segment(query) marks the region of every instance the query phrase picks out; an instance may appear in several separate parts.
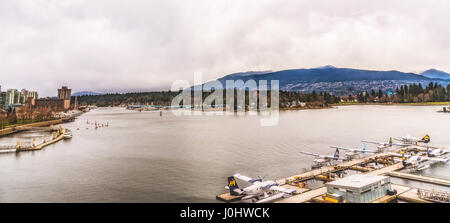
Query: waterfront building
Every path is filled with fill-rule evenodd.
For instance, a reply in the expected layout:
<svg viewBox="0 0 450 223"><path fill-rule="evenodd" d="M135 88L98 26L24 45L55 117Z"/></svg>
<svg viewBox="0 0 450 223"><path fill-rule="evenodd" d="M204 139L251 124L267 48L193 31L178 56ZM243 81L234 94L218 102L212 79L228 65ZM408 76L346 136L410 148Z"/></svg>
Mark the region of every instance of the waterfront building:
<svg viewBox="0 0 450 223"><path fill-rule="evenodd" d="M60 89L58 89L58 99L65 101L64 102L64 109L69 109L71 100L71 89L70 89L66 86L62 86L62 88Z"/></svg>
<svg viewBox="0 0 450 223"><path fill-rule="evenodd" d="M48 108L55 111L61 111L66 110L70 108L71 98L71 89L70 89L66 86L62 86L62 88L58 89L57 94L57 98L48 98L50 97L39 99L33 100L29 102L33 107L38 108Z"/></svg>
<svg viewBox="0 0 450 223"><path fill-rule="evenodd" d="M18 98L18 91L15 89L8 89L6 92L4 108L7 109L12 105L15 104Z"/></svg>
<svg viewBox="0 0 450 223"><path fill-rule="evenodd" d="M326 184L327 189L327 193L325 197L325 200L329 199L341 202L345 201L355 203L369 203L375 200L388 194L391 189L390 177L386 176L378 176L359 174L355 174L357 175L352 175L339 180L333 181Z"/></svg>
<svg viewBox="0 0 450 223"><path fill-rule="evenodd" d="M65 100L54 98L40 98L42 99L37 99L33 101L30 101L31 106L32 106L35 108L48 108L54 111L61 111L65 110L64 101Z"/></svg>
<svg viewBox="0 0 450 223"><path fill-rule="evenodd" d="M5 104L6 98L6 92L1 92L0 90L0 109L3 109Z"/></svg>

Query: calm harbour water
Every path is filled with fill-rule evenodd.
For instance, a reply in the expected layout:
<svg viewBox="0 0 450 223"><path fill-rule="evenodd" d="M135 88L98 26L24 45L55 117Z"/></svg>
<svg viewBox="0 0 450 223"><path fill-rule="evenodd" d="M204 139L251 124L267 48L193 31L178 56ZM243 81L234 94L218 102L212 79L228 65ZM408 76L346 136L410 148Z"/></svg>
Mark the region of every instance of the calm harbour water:
<svg viewBox="0 0 450 223"><path fill-rule="evenodd" d="M0 154L0 202L215 202L215 195L225 192L226 177L237 172L251 177L264 176L268 179L277 179L297 174L309 170L313 157L299 155L299 150L328 154L335 152L327 146L336 145L360 148L360 139L387 141L390 136L400 136L408 134L419 138L428 133L431 137L431 145L450 146L450 115L436 112L441 106L346 106L335 109L294 111L281 112L278 125L271 127L260 127L258 116L173 116L170 111L164 111L162 116L157 112L143 112L129 111L122 108L100 108L82 115L74 122L62 125L72 130L74 139L62 141L47 147L43 151ZM32 138L40 138L48 133L34 132L0 138L0 144L15 144L20 136L23 144L31 143ZM420 174L450 179L450 165L439 164L426 170ZM87 120L105 124L109 121L109 126L95 130L92 125L87 124Z"/></svg>

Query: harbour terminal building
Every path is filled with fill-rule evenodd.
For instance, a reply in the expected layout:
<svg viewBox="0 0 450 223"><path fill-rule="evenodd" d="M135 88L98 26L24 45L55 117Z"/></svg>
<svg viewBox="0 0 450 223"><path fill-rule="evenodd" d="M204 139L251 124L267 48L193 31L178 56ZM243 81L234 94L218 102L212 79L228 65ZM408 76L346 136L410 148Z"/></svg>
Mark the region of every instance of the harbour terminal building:
<svg viewBox="0 0 450 223"><path fill-rule="evenodd" d="M326 184L327 192L324 196L324 200L331 202L339 202L362 203L369 203L378 199L388 194L392 190L391 186L390 177L386 176L374 176L370 175L356 174L357 175L352 175L339 180L333 181Z"/></svg>

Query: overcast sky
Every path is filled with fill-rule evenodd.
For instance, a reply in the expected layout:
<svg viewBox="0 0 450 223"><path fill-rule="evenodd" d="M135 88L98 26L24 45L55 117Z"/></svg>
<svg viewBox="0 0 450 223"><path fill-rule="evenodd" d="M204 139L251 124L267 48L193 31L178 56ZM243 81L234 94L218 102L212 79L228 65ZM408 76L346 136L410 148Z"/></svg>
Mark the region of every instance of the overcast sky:
<svg viewBox="0 0 450 223"><path fill-rule="evenodd" d="M10 88L37 90L41 96L54 96L59 85L68 85L74 92L86 90L104 92L143 90L168 90L175 79L184 79L192 81L194 72L202 72L205 81L215 79L233 72L256 70L277 70L295 68L311 68L330 64L340 67L418 72L431 68L450 71L450 1L341 0L315 1L271 0L122 0L69 1L53 0L0 0L0 84L3 90Z"/></svg>

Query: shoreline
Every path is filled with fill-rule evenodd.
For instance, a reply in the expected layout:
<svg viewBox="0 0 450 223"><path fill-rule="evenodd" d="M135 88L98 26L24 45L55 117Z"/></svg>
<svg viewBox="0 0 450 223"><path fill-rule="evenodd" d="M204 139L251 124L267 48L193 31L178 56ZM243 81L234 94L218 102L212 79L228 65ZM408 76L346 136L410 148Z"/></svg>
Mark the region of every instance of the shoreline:
<svg viewBox="0 0 450 223"><path fill-rule="evenodd" d="M16 126L3 129L0 130L0 137L6 136L12 134L20 132L26 130L23 128L30 127L43 127L62 123L62 119L58 119L54 120L38 122Z"/></svg>

